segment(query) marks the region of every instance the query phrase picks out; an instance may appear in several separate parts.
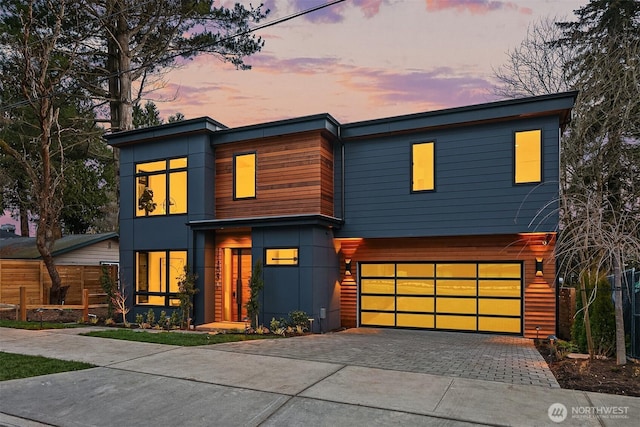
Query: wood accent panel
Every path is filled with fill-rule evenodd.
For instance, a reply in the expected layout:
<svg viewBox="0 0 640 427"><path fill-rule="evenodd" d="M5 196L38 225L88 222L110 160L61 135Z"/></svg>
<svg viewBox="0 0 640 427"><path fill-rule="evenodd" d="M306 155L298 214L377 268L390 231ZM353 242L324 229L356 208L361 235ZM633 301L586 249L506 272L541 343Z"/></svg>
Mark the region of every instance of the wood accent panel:
<svg viewBox="0 0 640 427"><path fill-rule="evenodd" d="M368 261L524 261L524 336L528 338L536 338L536 325L541 328L537 335L544 337L555 334L556 314L556 303L554 283L555 274L554 249L555 240L552 234L533 233L529 234L498 236L471 236L430 238L382 239L343 240L341 250L341 273L344 278L344 258L351 258L353 274L356 275L355 267L358 262ZM354 278L346 278L341 289L341 319L343 327L355 327L357 320L357 288ZM544 262L544 270L543 277L535 277L535 258L542 258Z"/></svg>
<svg viewBox="0 0 640 427"><path fill-rule="evenodd" d="M22 286L27 287L27 304L42 305L48 304L48 293L51 286L51 281L42 261L20 260L0 260L0 302L8 304L19 304L19 293ZM90 296L89 304L103 304L107 302L106 297L98 294L104 294L100 281L102 274L102 266L77 266L61 265L56 267L61 277L63 286L69 286L65 300L65 304L82 304L82 290L88 289ZM117 276L117 266L105 266L113 278Z"/></svg>
<svg viewBox="0 0 640 427"><path fill-rule="evenodd" d="M301 214L318 214L333 215L333 156L332 143L319 131L315 131L279 137L274 137L216 146L216 172L215 179L216 201L216 218L222 219ZM233 154L256 151L256 195L255 199L233 200Z"/></svg>

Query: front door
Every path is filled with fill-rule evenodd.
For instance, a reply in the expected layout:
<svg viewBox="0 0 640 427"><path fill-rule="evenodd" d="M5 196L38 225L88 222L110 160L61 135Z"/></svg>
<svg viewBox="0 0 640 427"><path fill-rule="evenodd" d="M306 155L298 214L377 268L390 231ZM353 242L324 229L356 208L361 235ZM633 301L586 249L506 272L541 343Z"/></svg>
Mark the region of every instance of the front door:
<svg viewBox="0 0 640 427"><path fill-rule="evenodd" d="M225 257L228 264L224 266L229 268L229 273L228 280L225 280L225 300L224 321L242 322L247 316L247 311L245 305L250 297L250 290L248 284L251 274L251 248L238 248L236 249L230 249L230 257Z"/></svg>

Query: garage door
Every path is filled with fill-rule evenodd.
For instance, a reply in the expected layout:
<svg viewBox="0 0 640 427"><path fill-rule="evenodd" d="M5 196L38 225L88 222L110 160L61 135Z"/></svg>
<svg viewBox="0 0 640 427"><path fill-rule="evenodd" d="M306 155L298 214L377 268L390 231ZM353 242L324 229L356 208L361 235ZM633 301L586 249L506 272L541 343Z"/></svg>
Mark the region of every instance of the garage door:
<svg viewBox="0 0 640 427"><path fill-rule="evenodd" d="M359 263L359 289L360 325L367 326L400 327L522 334L522 262L491 263L487 262L430 263Z"/></svg>

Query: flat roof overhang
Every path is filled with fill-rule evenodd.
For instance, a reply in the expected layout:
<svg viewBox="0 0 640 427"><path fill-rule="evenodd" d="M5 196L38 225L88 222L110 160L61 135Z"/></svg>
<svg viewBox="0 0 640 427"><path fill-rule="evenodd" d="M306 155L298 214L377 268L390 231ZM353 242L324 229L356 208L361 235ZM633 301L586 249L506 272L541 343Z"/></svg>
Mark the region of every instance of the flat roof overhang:
<svg viewBox="0 0 640 427"><path fill-rule="evenodd" d="M186 224L194 231L208 230L219 230L229 228L277 227L309 225L314 225L323 226L329 228L340 228L344 221L338 218L319 214L311 214L309 215L297 215L279 216L259 217L243 218L223 219L201 220L191 221Z"/></svg>

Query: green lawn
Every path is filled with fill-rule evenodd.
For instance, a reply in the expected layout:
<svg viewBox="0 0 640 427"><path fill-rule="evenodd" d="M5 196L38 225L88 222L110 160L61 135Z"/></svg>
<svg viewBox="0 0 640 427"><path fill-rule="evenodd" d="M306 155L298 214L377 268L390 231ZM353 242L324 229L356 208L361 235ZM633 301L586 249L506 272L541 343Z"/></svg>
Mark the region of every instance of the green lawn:
<svg viewBox="0 0 640 427"><path fill-rule="evenodd" d="M82 362L70 361L66 361L38 356L32 356L19 354L0 352L0 381L23 378L56 373L86 369L94 367L94 365Z"/></svg>
<svg viewBox="0 0 640 427"><path fill-rule="evenodd" d="M182 346L197 346L240 341L276 338L280 336L268 335L223 334L212 335L200 333L160 332L148 332L143 330L113 329L114 330L92 331L81 335L89 336L133 341Z"/></svg>
<svg viewBox="0 0 640 427"><path fill-rule="evenodd" d="M71 323L62 323L46 322L42 322L42 326L39 321L24 321L8 320L0 319L0 327L4 327L20 329L36 330L41 329L54 329L71 328L82 327L87 326L83 324Z"/></svg>

